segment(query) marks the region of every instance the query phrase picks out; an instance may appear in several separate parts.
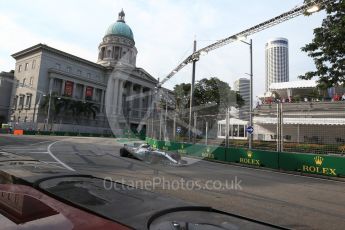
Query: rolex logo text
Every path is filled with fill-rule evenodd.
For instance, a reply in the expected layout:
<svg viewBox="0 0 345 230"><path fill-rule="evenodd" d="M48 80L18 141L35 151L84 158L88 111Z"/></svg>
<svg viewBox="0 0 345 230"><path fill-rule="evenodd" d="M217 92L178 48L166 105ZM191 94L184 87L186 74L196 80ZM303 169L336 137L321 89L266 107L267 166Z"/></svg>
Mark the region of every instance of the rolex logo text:
<svg viewBox="0 0 345 230"><path fill-rule="evenodd" d="M302 171L305 172L310 173L314 173L326 175L334 176L338 175L336 173L336 169L332 168L322 167L324 160L324 158L320 156L315 156L314 159L314 165L303 165L302 167Z"/></svg>

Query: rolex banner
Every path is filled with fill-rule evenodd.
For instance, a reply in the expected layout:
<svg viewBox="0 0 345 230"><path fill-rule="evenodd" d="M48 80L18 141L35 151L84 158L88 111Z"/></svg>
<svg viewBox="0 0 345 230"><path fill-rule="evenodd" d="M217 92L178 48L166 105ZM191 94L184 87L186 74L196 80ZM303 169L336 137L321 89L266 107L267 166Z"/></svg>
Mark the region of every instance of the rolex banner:
<svg viewBox="0 0 345 230"><path fill-rule="evenodd" d="M278 152L269 151L257 150L252 150L240 148L228 148L227 151L227 161L232 162L253 166L260 167L266 167L270 168L277 169L279 168L278 159L279 155Z"/></svg>
<svg viewBox="0 0 345 230"><path fill-rule="evenodd" d="M291 153L281 152L279 157L280 163L280 168L284 170L295 171L306 173L317 174L327 176L345 176L345 158L343 157L322 155L320 154L307 154Z"/></svg>
<svg viewBox="0 0 345 230"><path fill-rule="evenodd" d="M146 141L154 147L162 150L175 152L193 157L236 163L249 166L262 167L285 170L286 171L295 171L308 174L318 174L324 176L330 176L334 177L338 176L345 177L345 157L339 156L331 156L324 154L310 154L296 153L280 152L257 150L252 150L241 148L228 148L217 146L172 142L159 141L149 138Z"/></svg>
<svg viewBox="0 0 345 230"><path fill-rule="evenodd" d="M64 92L65 92L65 96L72 96L73 92L73 85L74 83L70 81L66 81L65 83L65 87Z"/></svg>

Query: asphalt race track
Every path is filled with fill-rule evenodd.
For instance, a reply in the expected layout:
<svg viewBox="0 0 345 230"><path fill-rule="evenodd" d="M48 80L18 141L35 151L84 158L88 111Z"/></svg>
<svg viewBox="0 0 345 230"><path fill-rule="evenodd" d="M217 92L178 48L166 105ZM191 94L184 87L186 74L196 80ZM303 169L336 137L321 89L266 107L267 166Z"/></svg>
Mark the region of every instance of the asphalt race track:
<svg viewBox="0 0 345 230"><path fill-rule="evenodd" d="M150 164L132 159L119 157L119 150L122 144L110 138L66 137L44 136L22 136L0 135L0 151L10 152L25 156L30 156L36 159L68 169L103 178L110 177L114 180L157 192L167 194L189 201L209 206L229 212L295 229L344 229L345 217L345 182L296 175L211 162L192 159L186 159L192 164L182 167L176 167L159 164Z"/></svg>

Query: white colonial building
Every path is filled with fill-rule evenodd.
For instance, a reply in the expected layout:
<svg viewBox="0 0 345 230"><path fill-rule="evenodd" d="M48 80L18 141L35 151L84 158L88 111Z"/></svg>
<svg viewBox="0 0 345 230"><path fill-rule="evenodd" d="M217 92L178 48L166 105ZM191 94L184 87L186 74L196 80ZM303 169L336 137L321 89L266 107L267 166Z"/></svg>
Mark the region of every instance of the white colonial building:
<svg viewBox="0 0 345 230"><path fill-rule="evenodd" d="M132 30L125 22L125 15L122 10L118 15L118 20L109 26L98 48L99 50L97 63L91 62L80 57L67 53L44 44L39 44L13 54L12 57L16 59L16 63L14 75L17 82L12 101L11 121L17 126L27 129L34 129L62 131L70 131L108 133L112 131L120 132L128 128L135 129L139 127L145 129L145 116L153 100L153 93L158 81L143 69L136 67L136 61L137 51ZM51 94L52 101L63 99L77 101L94 105L98 108L96 119L84 116L74 116L68 111L54 115L55 105L51 104L49 120L50 125L46 125L48 116L47 111L42 105ZM107 115L111 118L108 123Z"/></svg>

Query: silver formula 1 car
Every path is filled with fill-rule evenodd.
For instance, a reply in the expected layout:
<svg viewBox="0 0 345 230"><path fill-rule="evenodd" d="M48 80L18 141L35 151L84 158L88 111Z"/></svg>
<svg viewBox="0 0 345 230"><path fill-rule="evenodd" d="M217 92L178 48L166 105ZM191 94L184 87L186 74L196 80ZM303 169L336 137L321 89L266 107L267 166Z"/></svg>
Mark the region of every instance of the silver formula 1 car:
<svg viewBox="0 0 345 230"><path fill-rule="evenodd" d="M133 158L139 160L152 164L159 163L174 165L181 165L186 164L186 161L181 159L181 156L177 153L166 152L164 151L154 149L148 144L135 143L132 145L125 144L123 145L125 146L120 149L120 156L125 157Z"/></svg>

